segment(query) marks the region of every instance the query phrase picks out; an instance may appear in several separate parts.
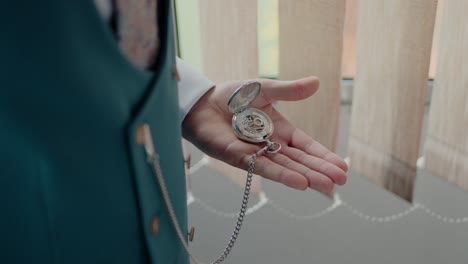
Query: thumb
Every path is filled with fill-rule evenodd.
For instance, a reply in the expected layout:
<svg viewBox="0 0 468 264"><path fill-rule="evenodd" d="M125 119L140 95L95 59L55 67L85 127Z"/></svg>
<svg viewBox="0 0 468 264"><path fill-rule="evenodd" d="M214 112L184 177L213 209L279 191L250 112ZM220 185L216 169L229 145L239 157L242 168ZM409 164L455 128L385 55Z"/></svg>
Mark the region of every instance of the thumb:
<svg viewBox="0 0 468 264"><path fill-rule="evenodd" d="M270 102L263 102L266 103L270 103L273 101L294 101L301 100L307 98L311 96L318 90L319 86L319 79L314 76L305 78L292 81L270 80L264 79L259 81L262 85L263 99Z"/></svg>

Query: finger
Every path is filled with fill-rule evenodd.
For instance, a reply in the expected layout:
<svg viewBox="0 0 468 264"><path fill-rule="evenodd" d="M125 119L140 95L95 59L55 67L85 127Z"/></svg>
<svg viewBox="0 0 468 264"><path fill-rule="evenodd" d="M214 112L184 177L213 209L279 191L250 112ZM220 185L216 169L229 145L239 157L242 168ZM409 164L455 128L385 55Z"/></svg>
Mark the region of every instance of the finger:
<svg viewBox="0 0 468 264"><path fill-rule="evenodd" d="M261 156L256 159L254 170L255 173L263 177L283 184L294 189L303 190L307 189L308 185L308 180L303 176L298 173L282 167L263 156ZM223 160L229 164L244 170L247 170L252 157L256 153L260 150L259 146L254 145L239 141L235 141L228 146L222 155L221 154L218 158ZM248 153L241 156L239 153Z"/></svg>
<svg viewBox="0 0 468 264"><path fill-rule="evenodd" d="M308 179L307 179L302 175L296 172L272 162L271 160L264 156L257 157L254 172L259 175L263 177L283 184L289 187L300 190L305 190L309 185ZM251 156L247 156L246 159L249 160Z"/></svg>
<svg viewBox="0 0 468 264"><path fill-rule="evenodd" d="M325 175L317 171L311 169L291 159L287 156L280 153L273 154L267 157L272 160L272 161L279 164L279 165L303 175L307 178L309 187L318 191L326 193L330 193L333 189L334 185L333 181Z"/></svg>
<svg viewBox="0 0 468 264"><path fill-rule="evenodd" d="M308 154L303 151L296 148L287 147L282 149L282 153L287 156L291 159L305 166L310 169L321 173L328 177L335 183L339 185L345 184L347 180L346 172L334 164L330 162L325 160Z"/></svg>
<svg viewBox="0 0 468 264"><path fill-rule="evenodd" d="M307 98L311 96L317 91L319 86L319 82L318 78L314 77L310 77L292 81L270 80L266 79L258 80L262 85L262 91L261 95L258 99L258 105L265 105L269 104L274 101L294 101L301 100Z"/></svg>
<svg viewBox="0 0 468 264"><path fill-rule="evenodd" d="M301 130L296 128L291 137L289 145L296 148L302 150L308 154L314 156L321 158L334 164L346 172L348 171L348 167L345 161L340 157L336 154L332 152L315 140L310 137Z"/></svg>
<svg viewBox="0 0 468 264"><path fill-rule="evenodd" d="M229 144L223 152L219 155L215 155L218 159L223 160L233 166L246 170L249 163L250 156L258 152L261 148L259 145L249 144L243 141L238 140L234 140L231 144Z"/></svg>

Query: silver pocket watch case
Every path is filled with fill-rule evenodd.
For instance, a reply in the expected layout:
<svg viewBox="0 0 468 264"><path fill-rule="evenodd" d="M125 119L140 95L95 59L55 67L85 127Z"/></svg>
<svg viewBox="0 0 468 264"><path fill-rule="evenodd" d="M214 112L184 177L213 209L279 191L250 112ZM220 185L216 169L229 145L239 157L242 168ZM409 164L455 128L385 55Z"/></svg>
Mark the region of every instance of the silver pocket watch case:
<svg viewBox="0 0 468 264"><path fill-rule="evenodd" d="M241 139L253 143L258 143L266 141L272 134L274 129L272 119L264 112L254 108L248 108L250 104L254 101L259 94L261 89L261 84L258 82L249 82L239 87L231 96L228 102L229 111L234 114L232 120L232 126L236 134Z"/></svg>

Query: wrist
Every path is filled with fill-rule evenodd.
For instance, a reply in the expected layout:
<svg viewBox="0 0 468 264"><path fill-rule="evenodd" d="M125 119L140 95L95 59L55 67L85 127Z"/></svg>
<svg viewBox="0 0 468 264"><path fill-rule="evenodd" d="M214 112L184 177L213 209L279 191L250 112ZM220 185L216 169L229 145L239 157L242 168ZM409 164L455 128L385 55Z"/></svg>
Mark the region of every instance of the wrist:
<svg viewBox="0 0 468 264"><path fill-rule="evenodd" d="M182 122L182 137L189 141L193 142L195 135L195 129L199 123L203 122L203 118L201 118L202 113L204 108L209 104L209 99L214 91L216 86L213 86L204 93L194 104L187 113L184 118Z"/></svg>

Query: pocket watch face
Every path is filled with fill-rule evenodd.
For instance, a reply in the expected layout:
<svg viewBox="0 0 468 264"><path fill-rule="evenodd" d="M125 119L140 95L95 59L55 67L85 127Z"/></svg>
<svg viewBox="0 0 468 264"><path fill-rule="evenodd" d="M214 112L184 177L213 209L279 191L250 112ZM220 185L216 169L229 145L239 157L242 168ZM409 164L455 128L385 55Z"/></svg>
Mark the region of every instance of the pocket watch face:
<svg viewBox="0 0 468 264"><path fill-rule="evenodd" d="M273 125L272 121L267 114L262 111L255 109L249 108L233 116L232 125L235 131L240 138L247 141L256 143L264 141L270 137L273 131Z"/></svg>

